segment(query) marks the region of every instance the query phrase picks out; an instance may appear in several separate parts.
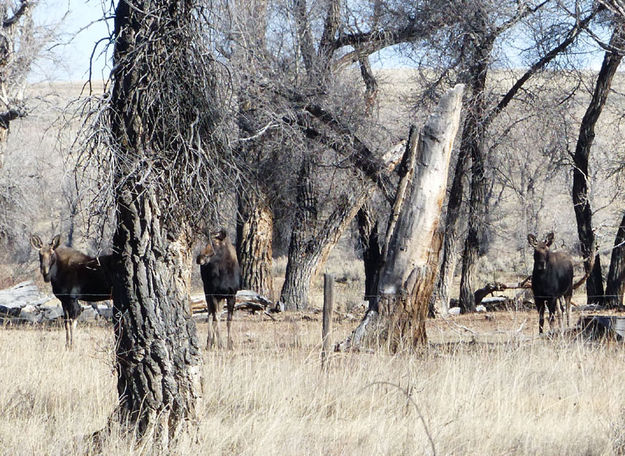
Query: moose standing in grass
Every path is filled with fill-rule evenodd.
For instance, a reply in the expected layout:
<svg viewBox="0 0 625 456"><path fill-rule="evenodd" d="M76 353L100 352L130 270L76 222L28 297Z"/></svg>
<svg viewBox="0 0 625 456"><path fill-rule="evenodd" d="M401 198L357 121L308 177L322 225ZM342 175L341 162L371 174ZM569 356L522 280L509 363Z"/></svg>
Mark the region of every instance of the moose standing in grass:
<svg viewBox="0 0 625 456"><path fill-rule="evenodd" d="M56 234L48 245L44 244L39 236L31 235L31 244L39 252L40 270L45 282L51 283L53 293L61 302L63 310L66 335L66 347L71 348L73 344L73 331L76 325L76 319L83 310L78 300L93 302L111 299L112 284L110 274L111 255L105 255L94 258L70 247L60 246L60 235Z"/></svg>
<svg viewBox="0 0 625 456"><path fill-rule="evenodd" d="M230 240L225 230L221 229L210 234L207 243L198 256L196 261L200 266L201 276L210 320L212 316L212 327L210 322L208 328L207 349L214 345L221 346L219 330L219 321L220 303L225 299L227 306L227 348L232 349L231 324L234 311L236 294L240 287L241 281L240 270L235 249Z"/></svg>
<svg viewBox="0 0 625 456"><path fill-rule="evenodd" d="M553 329L555 316L557 315L560 329L563 329L563 303L566 310L566 317L567 327L570 323L570 314L571 300L573 291L583 284L592 270L593 260L585 276L573 284L573 265L570 255L564 252L555 252L550 250L554 237L554 233L550 232L543 241L538 241L535 235L528 233L528 242L534 249L534 263L532 275L532 289L537 310L539 314L539 334L543 332L545 306L549 311L549 320L550 328ZM590 258L594 259L594 252Z"/></svg>

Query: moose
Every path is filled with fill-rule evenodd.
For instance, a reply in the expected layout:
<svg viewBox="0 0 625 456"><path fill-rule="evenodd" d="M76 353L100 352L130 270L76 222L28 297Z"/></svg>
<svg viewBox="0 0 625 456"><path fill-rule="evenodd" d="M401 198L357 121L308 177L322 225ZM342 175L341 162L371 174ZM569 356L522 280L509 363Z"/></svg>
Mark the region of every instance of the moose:
<svg viewBox="0 0 625 456"><path fill-rule="evenodd" d="M53 293L61 302L64 315L64 324L66 336L66 347L71 348L73 344L73 331L76 325L76 318L82 313L82 308L78 301L96 302L111 299L112 283L110 276L110 267L112 255L105 255L94 258L70 247L60 246L60 235L56 234L46 246L38 235L32 235L30 240L33 247L38 250L41 273L45 282L51 283Z"/></svg>
<svg viewBox="0 0 625 456"><path fill-rule="evenodd" d="M209 318L212 318L212 327L209 323L207 343L208 350L215 344L221 348L221 342L219 332L219 305L225 298L227 306L227 348L232 349L231 324L234 311L236 293L240 289L241 279L239 265L235 249L224 228L209 234L207 243L197 257L197 264L199 264Z"/></svg>
<svg viewBox="0 0 625 456"><path fill-rule="evenodd" d="M553 330L554 318L557 312L559 328L563 329L563 316L562 301L566 309L566 319L567 327L570 323L570 309L573 290L581 286L588 277L594 263L594 252L591 256L591 263L585 275L573 284L573 265L570 255L564 252L554 252L550 250L554 237L554 232L549 232L543 241L538 241L535 235L529 233L527 238L529 243L534 249L534 264L531 278L532 288L536 307L539 314L539 334L543 332L545 306L549 311L549 326Z"/></svg>

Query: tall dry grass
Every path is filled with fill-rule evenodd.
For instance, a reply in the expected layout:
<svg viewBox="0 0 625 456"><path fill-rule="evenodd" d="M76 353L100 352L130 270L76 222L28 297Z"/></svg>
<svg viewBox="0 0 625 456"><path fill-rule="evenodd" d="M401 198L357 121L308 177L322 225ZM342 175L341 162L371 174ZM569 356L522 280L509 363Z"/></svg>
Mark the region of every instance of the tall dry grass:
<svg viewBox="0 0 625 456"><path fill-rule="evenodd" d="M521 337L512 331L494 343L444 343L444 323L437 321L436 340L420 355L334 354L327 375L321 374L319 361L320 323L294 316L275 322L240 317L234 322L236 350L204 353L203 399L199 407L199 421L194 433L181 435L171 454L276 455L409 455L432 454L444 455L565 454L607 455L622 452L625 406L623 356L620 346ZM0 328L0 455L73 455L94 453L84 437L104 426L116 402L111 328L80 327L74 351L64 350L62 330ZM115 434L104 444L103 455L141 455L142 448ZM354 322L337 327L335 338L343 337L353 326ZM206 325L200 325L200 336L204 342Z"/></svg>

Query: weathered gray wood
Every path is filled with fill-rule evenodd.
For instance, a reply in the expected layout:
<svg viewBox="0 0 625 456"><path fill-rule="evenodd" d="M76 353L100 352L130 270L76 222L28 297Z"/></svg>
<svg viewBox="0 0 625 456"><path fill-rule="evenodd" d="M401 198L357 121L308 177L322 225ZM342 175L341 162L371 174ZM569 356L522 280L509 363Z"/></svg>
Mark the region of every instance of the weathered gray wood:
<svg viewBox="0 0 625 456"><path fill-rule="evenodd" d="M334 277L330 274L324 274L324 302L323 309L322 332L322 341L321 364L323 370L327 367L327 357L330 350L331 342L330 338L331 326L331 318L334 306Z"/></svg>
<svg viewBox="0 0 625 456"><path fill-rule="evenodd" d="M380 278L379 292L386 294L394 294L403 289L410 290L414 287L415 271L427 264L432 238L439 225L441 209L445 195L449 164L454 141L459 124L462 100L463 86L458 85L441 99L439 105L429 118L420 135L418 143L417 163L412 180L413 187L405 201L396 227L391 236L385 267Z"/></svg>
<svg viewBox="0 0 625 456"><path fill-rule="evenodd" d="M442 206L445 195L449 164L455 138L459 125L464 85L458 85L443 96L438 106L428 119L419 137L412 173L407 173L409 184L404 192L399 192L400 200L394 206L400 207L397 219L390 224L391 232L387 233L388 243L385 247L386 255L380 275L377 291L377 299L372 301L365 316L350 338L335 348L340 350L358 347L365 336L374 334L391 342L390 350L396 350L400 341L405 340L412 346L425 341L425 331L424 322L435 276L435 271L442 237L437 233Z"/></svg>
<svg viewBox="0 0 625 456"><path fill-rule="evenodd" d="M270 299L252 290L239 290L236 294L236 299L235 310L247 309L252 310L262 310L264 311L273 310L274 304ZM201 313L207 310L205 297L203 293L190 296L190 307L192 310L193 314Z"/></svg>
<svg viewBox="0 0 625 456"><path fill-rule="evenodd" d="M8 308L20 308L26 305L32 305L36 306L54 299L53 296L42 293L32 281L25 281L6 289L0 290L0 306Z"/></svg>

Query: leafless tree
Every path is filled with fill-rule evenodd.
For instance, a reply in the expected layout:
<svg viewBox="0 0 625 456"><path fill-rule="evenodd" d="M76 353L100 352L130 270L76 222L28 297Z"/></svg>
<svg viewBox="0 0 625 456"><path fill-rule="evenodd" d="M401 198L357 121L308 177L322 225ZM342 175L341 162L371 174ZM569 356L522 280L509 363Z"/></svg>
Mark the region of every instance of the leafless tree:
<svg viewBox="0 0 625 456"><path fill-rule="evenodd" d="M239 208L241 237L239 251L243 270L247 261L255 262L245 245L266 245L270 230L266 223L260 231L245 228L254 218L247 208L264 208L256 212L266 221L285 213L292 228L286 279L280 296L288 308L306 308L311 279L359 208L362 179L372 182L389 198L393 190L388 177L381 174L380 156L390 145L394 138L372 117L368 117L376 86L366 57L386 47L418 39L431 30L430 24L444 21L444 15L429 2L396 12L393 2L378 1L361 5L352 5L335 0L326 2L299 0L292 2L226 2L212 22L216 24L215 48L231 62L238 97L236 112L239 128L239 149L250 165L256 187L243 192L247 194ZM361 67L364 83L347 69L356 62ZM267 262L266 255L255 255L263 261Z"/></svg>
<svg viewBox="0 0 625 456"><path fill-rule="evenodd" d="M599 73L596 80L593 95L580 126L579 136L573 158L574 162L572 197L577 222L578 234L585 259L585 268L588 269L592 263L592 259L587 257L593 252L595 237L592 226L592 212L590 204L588 187L589 171L589 158L595 135L595 126L607 100L613 78L620 64L625 46L625 29L623 23L616 19L609 45L612 49L607 50ZM604 294L600 257L597 253L594 263L594 267L586 283L588 301L593 302L601 299Z"/></svg>
<svg viewBox="0 0 625 456"><path fill-rule="evenodd" d="M207 13L197 1L121 0L115 9L114 48L114 67L101 109L94 109L89 119L90 130L85 130L88 149L76 158L85 168L94 163L100 170L102 207L111 204L115 209L115 229L113 244L115 262L113 294L115 322L117 385L119 404L113 418L143 438L150 437L157 450L165 452L176 433L195 417L196 403L200 396L200 350L195 325L188 312L190 271L194 228L210 212L216 191L233 186L237 160L229 152L227 133L232 127L225 118L228 80L223 68L214 58L205 34Z"/></svg>
<svg viewBox="0 0 625 456"><path fill-rule="evenodd" d="M391 351L395 352L403 348L413 349L424 344L426 340L425 322L430 298L434 284L442 237L438 230L442 201L446 186L449 163L454 141L460 122L463 86L457 86L443 97L435 111L429 118L419 135L413 128L401 165L404 168L388 223L374 297L369 300L369 307L362 321L346 341L338 345L337 349L351 349L360 347L364 343L385 343Z"/></svg>
<svg viewBox="0 0 625 456"><path fill-rule="evenodd" d="M515 98L532 99L532 92L525 89L528 81L555 62L557 57L574 44L582 32L595 17L599 8L582 4L578 15L572 17L555 2L500 2L480 1L465 5L461 2L453 3L447 13L458 18L449 27L441 29L436 38L417 57L428 62L436 61L441 71L425 72L425 94L435 93L438 86L445 86L446 81L460 81L467 84L467 93L465 117L457 160L447 206L444 245L436 294L444 311L447 307L450 283L455 267L459 238L459 223L464 193L464 177L470 164L470 184L468 202L468 227L462 255L463 264L460 295L460 305L466 310L474 310L475 273L486 230L487 204L487 189L492 188L493 173L488 169L490 144L497 144L491 138L496 134L493 130L493 123ZM530 30L535 56L528 69L515 77L504 92L489 77L493 65L498 61L499 52L510 35L521 30Z"/></svg>

